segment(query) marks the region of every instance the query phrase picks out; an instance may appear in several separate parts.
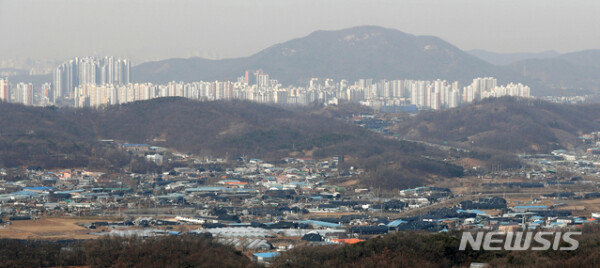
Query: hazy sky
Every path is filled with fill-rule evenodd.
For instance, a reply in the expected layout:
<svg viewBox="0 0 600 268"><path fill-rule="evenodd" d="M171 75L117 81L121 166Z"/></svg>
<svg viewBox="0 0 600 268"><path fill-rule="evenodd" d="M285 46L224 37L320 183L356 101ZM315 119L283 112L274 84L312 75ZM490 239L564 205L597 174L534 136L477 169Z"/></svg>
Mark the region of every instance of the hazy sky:
<svg viewBox="0 0 600 268"><path fill-rule="evenodd" d="M600 1L594 0L369 0L362 1L350 0L260 0L169 1L81 0L0 0L0 58L24 57L57 59L92 54L126 56L138 59L160 59L172 57L187 57L195 55L216 58L246 56L274 44L306 35L313 31L337 29L360 25L378 25L420 35L435 35L463 49L478 48L498 52L531 52L547 50L566 52L600 47Z"/></svg>

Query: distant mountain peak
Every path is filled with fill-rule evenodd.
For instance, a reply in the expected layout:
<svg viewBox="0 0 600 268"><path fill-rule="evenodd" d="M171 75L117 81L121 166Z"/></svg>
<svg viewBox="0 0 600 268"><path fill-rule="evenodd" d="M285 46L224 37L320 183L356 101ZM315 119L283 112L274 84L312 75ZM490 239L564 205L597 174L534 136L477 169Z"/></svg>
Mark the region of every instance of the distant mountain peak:
<svg viewBox="0 0 600 268"><path fill-rule="evenodd" d="M172 61L167 65L156 62L141 64L133 69L133 77L136 81L162 83L169 81L177 81L218 80L240 76L246 70L261 69L285 85L293 84L302 85L313 77L355 80L363 78L384 79L438 79L457 80L465 82L477 77L494 75L496 67L468 54L441 39L431 36L417 36L394 29L370 25L336 30L321 30L313 32L304 37L293 39L267 48L253 55L243 58L210 61L201 59L193 59Z"/></svg>

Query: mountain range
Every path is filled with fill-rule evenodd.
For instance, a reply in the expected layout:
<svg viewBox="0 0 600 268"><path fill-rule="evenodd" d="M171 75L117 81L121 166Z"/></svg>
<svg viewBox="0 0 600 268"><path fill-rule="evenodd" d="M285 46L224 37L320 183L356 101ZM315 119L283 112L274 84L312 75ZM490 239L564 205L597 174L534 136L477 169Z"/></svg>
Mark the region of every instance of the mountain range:
<svg viewBox="0 0 600 268"><path fill-rule="evenodd" d="M499 78L499 83L520 82L531 86L533 95L567 95L598 92L600 88L599 76L600 70L600 50L590 50L561 54L552 51L540 53L519 53L505 54L474 50L466 52L439 38L432 36L418 36L392 29L375 26L359 26L340 30L328 31L316 31L304 37L274 45L248 57L214 60L202 58L176 58L142 63L132 68L132 81L139 82L166 83L172 81L180 81L189 82L202 80L209 81L228 79L234 81L248 70L252 71L260 69L285 85L304 85L313 77L323 78L344 79L355 81L362 78L385 79L391 80L396 79L445 79L451 81L458 81L464 86L474 78L492 76ZM12 77L11 81L31 81L35 83L50 81L51 76L21 76Z"/></svg>
<svg viewBox="0 0 600 268"><path fill-rule="evenodd" d="M245 70L261 69L285 85L304 83L313 77L356 80L362 78L387 79L449 79L467 81L477 76L487 75L496 71L496 67L464 52L452 45L436 37L430 36L416 36L396 30L373 26L364 26L334 31L316 31L305 37L292 40L272 46L248 57L222 60L209 60L200 58L174 59L140 64L133 69L132 75L136 81L146 81L162 83L174 80L189 81L225 79L233 79L243 74Z"/></svg>
<svg viewBox="0 0 600 268"><path fill-rule="evenodd" d="M537 53L499 53L478 49L465 51L468 53L483 60L496 65L506 65L520 61L524 60L533 59L542 59L558 57L560 53L553 51L545 51Z"/></svg>
<svg viewBox="0 0 600 268"><path fill-rule="evenodd" d="M133 68L132 75L135 81L144 82L165 83L171 81L206 81L228 79L232 80L243 75L245 71L261 69L285 85L293 84L303 85L312 77L355 80L363 78L384 79L443 79L460 82L464 85L476 77L491 76L498 78L500 83L519 82L529 85L534 95L555 95L587 93L600 90L600 82L597 78L600 50L591 50L565 54L559 54L555 52L506 54L492 53L478 50L466 52L439 38L432 36L418 36L391 29L375 26L361 26L334 31L316 31L304 37L277 44L248 57L219 60L212 60L200 58L174 59L143 63Z"/></svg>
<svg viewBox="0 0 600 268"><path fill-rule="evenodd" d="M507 66L512 70L549 89L555 94L570 95L577 92L580 94L598 93L600 89L600 50L586 50L577 52L563 54L553 58L529 59L513 63Z"/></svg>

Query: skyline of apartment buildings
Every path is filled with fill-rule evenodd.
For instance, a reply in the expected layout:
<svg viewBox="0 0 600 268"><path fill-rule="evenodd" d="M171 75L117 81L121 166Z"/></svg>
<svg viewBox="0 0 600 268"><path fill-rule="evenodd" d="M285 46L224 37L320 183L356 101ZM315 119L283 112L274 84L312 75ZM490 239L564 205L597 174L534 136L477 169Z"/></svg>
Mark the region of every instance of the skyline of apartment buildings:
<svg viewBox="0 0 600 268"><path fill-rule="evenodd" d="M341 102L357 103L377 109L388 107L403 107L412 106L420 110L454 108L464 104L490 97L513 96L531 98L530 88L525 85L511 82L505 85L498 85L497 79L492 77L475 78L470 84L460 88L458 81L434 80L388 80L384 79L377 81L367 78L352 82L342 79L338 81L328 78L311 78L305 86L290 86L284 87L275 79L261 70L248 70L234 81L223 81L171 82L164 84L140 83L131 83L130 71L132 63L127 59L108 57L101 58L93 57L81 57L67 61L57 67L53 74L53 82L44 84L38 88L34 88L31 84L21 83L12 86L7 79L0 79L0 100L39 106L52 105L82 107L97 107L151 99L161 97L183 97L201 100L230 100L235 99L252 101L262 103L275 103L285 105L306 105L315 103L334 104Z"/></svg>
<svg viewBox="0 0 600 268"><path fill-rule="evenodd" d="M65 62L57 67L53 72L53 86L54 92L53 99L69 98L73 98L73 93L76 87L83 85L97 85L112 84L121 85L130 83L130 76L131 64L130 60L112 57L97 58L95 57L84 57L82 58L76 58Z"/></svg>
<svg viewBox="0 0 600 268"><path fill-rule="evenodd" d="M299 87L295 86L283 87L274 79L270 79L268 75L257 70L253 79L248 79L249 75L240 76L236 82L228 81L201 81L188 83L178 82L172 82L165 84L139 83L120 85L107 84L103 85L83 85L76 88L74 107L95 107L118 104L161 97L182 97L201 100L230 100L235 99L252 101L262 103L273 103L287 105L306 105L314 103L336 104L342 101L357 103L378 109L391 106L404 106L413 105L420 109L432 109L455 108L462 104L489 97L516 96L527 98L531 97L529 87L524 85L511 83L499 87L495 78L477 78L468 86L460 89L456 81L450 83L444 80L425 81L421 80L382 80L375 82L371 79L360 79L350 86L347 80L341 80L337 82L331 79L311 79L307 87Z"/></svg>

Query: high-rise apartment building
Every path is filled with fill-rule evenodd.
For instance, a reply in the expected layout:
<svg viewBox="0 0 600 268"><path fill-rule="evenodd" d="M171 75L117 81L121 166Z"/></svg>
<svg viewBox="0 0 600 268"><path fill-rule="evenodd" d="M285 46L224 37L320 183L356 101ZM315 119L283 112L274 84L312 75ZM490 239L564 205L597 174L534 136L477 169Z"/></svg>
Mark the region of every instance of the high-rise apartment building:
<svg viewBox="0 0 600 268"><path fill-rule="evenodd" d="M125 85L130 83L131 62L127 59L116 58L112 57L99 58L91 57L86 57L82 58L76 58L68 61L58 66L53 73L53 100L71 98L75 97L75 89L80 85L102 85L106 84Z"/></svg>
<svg viewBox="0 0 600 268"><path fill-rule="evenodd" d="M9 85L8 79L4 79L0 78L0 101L7 102L11 101L10 100L10 96Z"/></svg>
<svg viewBox="0 0 600 268"><path fill-rule="evenodd" d="M34 104L33 97L33 85L30 83L19 83L17 85L15 97L15 102L30 106Z"/></svg>

